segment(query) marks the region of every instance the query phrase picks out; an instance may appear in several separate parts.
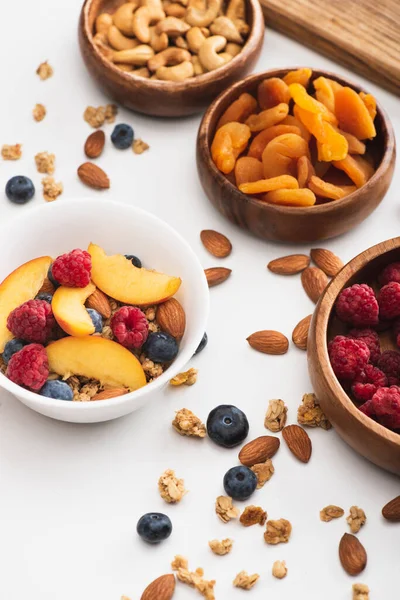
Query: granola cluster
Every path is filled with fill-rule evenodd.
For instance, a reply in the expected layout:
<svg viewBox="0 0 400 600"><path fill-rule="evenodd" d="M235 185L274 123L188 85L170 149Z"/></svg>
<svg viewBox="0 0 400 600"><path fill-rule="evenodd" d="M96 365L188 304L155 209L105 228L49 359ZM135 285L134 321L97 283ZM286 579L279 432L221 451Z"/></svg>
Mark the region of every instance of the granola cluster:
<svg viewBox="0 0 400 600"><path fill-rule="evenodd" d="M188 409L184 408L178 411L177 411L174 419L172 423L173 428L182 436L190 436L202 438L206 437L206 427L198 417L191 411Z"/></svg>
<svg viewBox="0 0 400 600"><path fill-rule="evenodd" d="M233 582L233 586L246 590L250 590L256 583L260 576L257 573L250 575L244 570L237 574Z"/></svg>
<svg viewBox="0 0 400 600"><path fill-rule="evenodd" d="M321 521L328 522L329 522L334 519L341 518L344 514L344 510L341 508L337 506L333 505L329 505L325 507L320 511L320 517Z"/></svg>
<svg viewBox="0 0 400 600"><path fill-rule="evenodd" d="M364 511L360 508L356 506L352 506L350 509L350 513L346 520L350 527L352 533L354 534L359 532L361 528L366 522L366 515Z"/></svg>
<svg viewBox="0 0 400 600"><path fill-rule="evenodd" d="M272 571L272 575L276 578L279 579L283 579L287 574L288 569L287 569L285 561L280 561L278 560L273 563Z"/></svg>
<svg viewBox="0 0 400 600"><path fill-rule="evenodd" d="M88 106L85 111L83 116L85 121L93 128L99 128L104 125L105 122L110 124L114 123L118 110L117 106L113 104L108 104L105 106L94 107L92 106Z"/></svg>
<svg viewBox="0 0 400 600"><path fill-rule="evenodd" d="M167 469L160 477L158 483L158 487L160 495L166 502L171 504L180 502L186 493L183 479L179 479L175 476L175 472L171 469Z"/></svg>
<svg viewBox="0 0 400 600"><path fill-rule="evenodd" d="M22 154L22 145L20 144L16 144L12 145L4 144L1 149L1 153L3 160L18 160L21 158Z"/></svg>
<svg viewBox="0 0 400 600"><path fill-rule="evenodd" d="M147 144L147 143L140 139L135 139L133 142L132 149L134 153L139 155L143 153L151 147Z"/></svg>
<svg viewBox="0 0 400 600"><path fill-rule="evenodd" d="M44 152L40 152L35 155L35 161L38 172L44 174L52 175L55 170L55 155L46 151Z"/></svg>
<svg viewBox="0 0 400 600"><path fill-rule="evenodd" d="M233 506L232 498L227 496L219 496L216 500L215 507L215 511L219 518L225 523L229 522L229 521L238 517L240 512L237 508Z"/></svg>
<svg viewBox="0 0 400 600"><path fill-rule="evenodd" d="M277 520L268 520L266 526L266 530L264 534L264 538L267 544L274 545L281 543L287 543L290 537L292 529L291 523L285 519L281 519Z"/></svg>
<svg viewBox="0 0 400 600"><path fill-rule="evenodd" d="M320 406L319 402L314 393L308 393L303 395L302 402L298 409L297 416L298 424L311 427L320 427L328 431L331 427L331 424L325 415Z"/></svg>
<svg viewBox="0 0 400 600"><path fill-rule="evenodd" d="M357 584L353 584L352 588L353 592L353 600L369 600L369 588L368 586L364 584L356 583Z"/></svg>
<svg viewBox="0 0 400 600"><path fill-rule="evenodd" d="M37 103L39 104L36 104L32 111L33 117L35 121L40 122L45 118L47 112L45 107L43 104Z"/></svg>
<svg viewBox="0 0 400 600"><path fill-rule="evenodd" d="M242 514L239 519L241 524L246 527L252 526L258 524L264 526L267 518L267 514L261 507L250 505L245 508Z"/></svg>
<svg viewBox="0 0 400 600"><path fill-rule="evenodd" d="M96 394L104 389L100 382L100 381L80 376L75 375L68 378L65 382L72 388L73 394L73 400L79 402L86 402L91 401Z"/></svg>
<svg viewBox="0 0 400 600"><path fill-rule="evenodd" d="M46 201L49 202L55 201L58 197L58 196L62 194L63 190L63 184L60 182L56 182L54 178L50 176L42 178L43 192L43 196Z"/></svg>
<svg viewBox="0 0 400 600"><path fill-rule="evenodd" d="M207 600L215 600L214 589L216 581L214 580L204 580L204 571L200 567L193 572L189 571L187 559L177 554L171 564L172 570L176 572L176 576L178 580L194 588Z"/></svg>
<svg viewBox="0 0 400 600"><path fill-rule="evenodd" d="M227 554L231 552L233 544L233 540L232 540L228 538L221 540L222 541L216 539L209 541L209 546L212 551L214 554L222 556Z"/></svg>
<svg viewBox="0 0 400 600"><path fill-rule="evenodd" d="M170 385L175 386L187 385L190 386L196 383L197 379L198 370L194 368L190 368L188 371L180 373L170 380Z"/></svg>
<svg viewBox="0 0 400 600"><path fill-rule="evenodd" d="M53 75L54 71L53 69L47 61L46 61L42 63L41 63L37 69L36 72L38 76L39 76L41 80L45 80L49 78Z"/></svg>
<svg viewBox="0 0 400 600"><path fill-rule="evenodd" d="M274 400L270 400L269 403L264 422L264 426L272 432L277 432L281 431L284 427L286 423L287 417L287 413L288 409L283 400L279 399Z"/></svg>
<svg viewBox="0 0 400 600"><path fill-rule="evenodd" d="M257 478L257 489L261 489L267 481L269 481L274 473L274 469L273 464L271 459L269 459L263 463L258 463L252 466L251 469L255 474Z"/></svg>

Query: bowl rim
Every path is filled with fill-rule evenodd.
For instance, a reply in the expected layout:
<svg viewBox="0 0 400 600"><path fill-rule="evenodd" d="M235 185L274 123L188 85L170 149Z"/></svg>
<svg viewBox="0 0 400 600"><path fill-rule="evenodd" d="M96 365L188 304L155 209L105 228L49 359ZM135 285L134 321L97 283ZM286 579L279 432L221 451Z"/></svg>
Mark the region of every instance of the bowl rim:
<svg viewBox="0 0 400 600"><path fill-rule="evenodd" d="M360 411L342 387L333 370L328 356L328 326L336 300L342 289L346 287L351 277L353 277L371 261L387 253L392 250L400 248L400 236L377 244L363 251L350 260L331 281L325 290L315 310L313 318L314 322L312 331L314 332L314 350L318 363L327 365L328 376L324 375L326 384L339 403L358 423L378 436L396 445L400 445L400 434L396 433L376 422ZM392 244L392 248L388 248L387 244ZM332 292L333 287L336 291Z"/></svg>
<svg viewBox="0 0 400 600"><path fill-rule="evenodd" d="M42 408L55 408L61 401L63 409L72 415L73 411L87 412L109 408L128 404L133 398L138 399L161 388L185 366L193 356L204 333L208 317L210 300L209 289L203 268L198 257L187 241L169 224L157 216L141 208L116 201L87 197L79 198L66 198L61 202L35 207L29 211L8 220L0 229L0 233L10 229L10 227L18 226L18 222L25 222L31 215L51 210L56 211L70 210L71 205L76 204L80 206L91 203L96 204L96 211L101 210L103 206L113 206L116 211L120 208L131 211L133 216L144 216L154 222L158 229L162 229L177 238L192 262L192 269L198 278L202 295L201 305L203 309L199 320L198 335L194 335L194 342L180 351L172 364L157 378L141 388L118 397L102 400L98 402L83 402L63 401L46 397L26 389L13 382L0 372L0 387L17 397L21 396L29 400L29 406L35 405Z"/></svg>
<svg viewBox="0 0 400 600"><path fill-rule="evenodd" d="M357 201L361 192L368 187L372 188L389 169L396 147L395 137L391 119L377 101L377 111L384 125L385 133L385 145L381 162L371 178L363 186L342 199L336 200L323 204L306 207L293 207L267 203L242 192L222 173L218 170L211 156L210 147L208 142L209 124L211 117L219 110L221 105L230 95L234 95L237 90L243 93L246 87L265 78L280 76L290 71L305 68L310 68L312 72L316 72L323 76L333 79L359 92L364 91L362 86L355 83L346 77L323 69L308 67L303 66L279 67L250 75L232 85L224 91L210 104L203 117L198 130L198 144L202 143L202 150L212 176L216 179L218 184L223 185L242 202L264 210L281 214L300 215L312 213L317 214L328 214L334 211L337 206L345 207Z"/></svg>
<svg viewBox="0 0 400 600"><path fill-rule="evenodd" d="M240 60L245 62L251 57L252 53L260 38L264 38L265 28L264 19L262 9L258 0L246 0L251 8L252 20L252 25L249 34L241 51L238 55L234 56L232 60L215 70L188 79L182 82L172 82L148 79L134 75L132 72L125 72L117 68L114 63L107 59L101 54L93 40L93 33L90 29L88 21L90 6L93 0L85 0L82 10L82 26L85 36L94 52L105 68L109 69L127 83L137 82L142 84L150 89L181 92L197 88L203 84L214 83L217 79L214 75L218 74L218 79L221 79L230 73Z"/></svg>

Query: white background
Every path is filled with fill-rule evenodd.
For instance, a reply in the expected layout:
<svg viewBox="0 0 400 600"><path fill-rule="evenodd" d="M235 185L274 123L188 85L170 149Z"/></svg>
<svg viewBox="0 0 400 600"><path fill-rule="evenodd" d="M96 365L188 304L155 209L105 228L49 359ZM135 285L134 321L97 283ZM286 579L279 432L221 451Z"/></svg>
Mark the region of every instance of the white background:
<svg viewBox="0 0 400 600"><path fill-rule="evenodd" d="M175 553L187 555L193 568L204 567L206 576L217 579L216 600L241 598L244 592L232 588L231 582L238 571L258 572L262 577L250 593L253 599L350 600L352 580L340 567L337 550L340 537L348 528L344 518L327 524L319 521L319 509L328 504L338 504L347 511L352 503L363 507L369 520L359 535L368 552L368 567L358 580L371 586L371 600L397 598L396 576L400 559L399 526L385 523L379 514L383 505L399 493L399 480L359 458L331 431L312 430L313 456L308 466L298 463L283 445L274 460L276 475L251 501L266 508L270 518L287 517L294 526L289 545L266 546L260 526L244 529L238 523L222 524L213 511L215 497L222 492L222 476L236 461L237 450L222 450L210 442L180 438L169 425L176 409L187 406L205 420L210 409L221 403L233 403L246 411L251 425L249 440L264 433L263 419L269 398L283 398L289 407L289 422L294 422L302 394L310 390L305 354L293 347L285 357L269 357L252 351L245 340L251 332L270 327L290 335L294 325L314 308L303 292L298 277L284 278L270 274L265 267L269 260L294 250L290 247L270 244L254 239L223 220L208 202L198 182L195 163L195 142L200 116L181 120L157 120L120 110L118 121L131 123L137 135L150 144L150 151L140 156L115 150L109 142L98 163L111 177L111 190L101 193L84 188L76 176L76 168L84 161L83 144L91 130L81 117L87 105L103 105L107 100L89 78L80 58L76 34L80 0L4 2L1 19L2 91L0 98L0 143L23 143L23 159L17 163L0 162L1 190L10 176L21 173L32 177L37 187L36 197L28 207L12 206L0 191L1 221L42 204L40 180L32 159L39 150L57 154L56 179L63 182L65 191L59 202L83 195L106 197L145 208L169 222L191 243L205 267L221 264L234 270L229 281L211 291L211 311L208 329L210 344L190 365L199 369L199 381L192 388L171 389L140 412L114 422L91 426L78 426L52 421L30 411L7 393L0 392L0 598L6 600L119 600L122 593L137 600L145 586L154 578L166 572ZM399 234L399 175L398 171L388 195L373 215L355 230L324 245L336 252L346 261L372 244ZM294 65L308 65L348 74L345 69L269 30L257 70ZM136 521L144 513L155 509L169 513L175 529L169 540L156 548L144 545L135 534ZM157 494L157 479L165 468L174 468L190 491L179 506L166 506ZM219 263L202 248L198 235L202 228L214 228L228 235L234 247L231 257ZM390 114L396 130L400 132L399 99L369 83L364 83ZM227 557L215 557L208 548L208 539L233 537L234 549ZM285 559L290 572L284 581L273 580L270 569L275 559ZM42 83L35 74L38 64L47 59L55 67L54 77ZM37 101L45 104L49 113L42 123L34 122L30 112ZM196 592L179 583L175 596L177 600L196 598ZM141 256L133 238L131 252Z"/></svg>

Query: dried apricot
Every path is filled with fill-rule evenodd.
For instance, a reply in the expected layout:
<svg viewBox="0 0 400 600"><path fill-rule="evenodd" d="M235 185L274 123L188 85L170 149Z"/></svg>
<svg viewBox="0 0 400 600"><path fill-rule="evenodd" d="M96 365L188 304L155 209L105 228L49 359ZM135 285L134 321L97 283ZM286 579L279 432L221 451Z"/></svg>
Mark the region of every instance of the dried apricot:
<svg viewBox="0 0 400 600"><path fill-rule="evenodd" d="M375 119L377 112L377 107L376 100L372 94L367 94L363 92L360 92L360 96L364 103L373 121Z"/></svg>
<svg viewBox="0 0 400 600"><path fill-rule="evenodd" d="M334 93L343 88L343 87L340 83L335 80L329 78L325 78L331 87Z"/></svg>
<svg viewBox="0 0 400 600"><path fill-rule="evenodd" d="M316 195L309 189L303 188L301 189L285 189L275 190L267 193L261 198L265 201L270 203L291 206L305 207L314 205L316 201Z"/></svg>
<svg viewBox="0 0 400 600"><path fill-rule="evenodd" d="M250 145L247 155L261 160L262 154L266 146L271 140L280 135L288 133L293 133L301 136L301 131L299 127L287 125L278 124L268 128L262 131L257 135L255 136Z"/></svg>
<svg viewBox="0 0 400 600"><path fill-rule="evenodd" d="M254 97L247 93L244 93L239 96L239 98L230 105L225 111L220 118L217 125L217 129L218 129L228 122L239 122L243 123L247 118L257 110L257 102Z"/></svg>
<svg viewBox="0 0 400 600"><path fill-rule="evenodd" d="M301 131L301 136L308 142L309 142L311 138L311 134L310 133L301 121L294 116L290 115L289 115L279 124L284 125L290 125L288 126L298 127Z"/></svg>
<svg viewBox="0 0 400 600"><path fill-rule="evenodd" d="M311 162L307 156L301 156L297 162L297 178L299 187L302 188L307 187L308 182L313 175L315 175L315 171L313 166Z"/></svg>
<svg viewBox="0 0 400 600"><path fill-rule="evenodd" d="M290 175L294 169L293 159L297 159L304 155L309 156L309 150L308 145L303 138L295 134L285 134L275 138L269 142L263 152L262 159L265 179L281 175Z"/></svg>
<svg viewBox="0 0 400 600"><path fill-rule="evenodd" d="M285 103L281 103L276 106L269 109L263 111L256 115L252 115L246 120L246 124L250 129L251 132L256 132L261 131L275 125L283 120L288 114L289 106Z"/></svg>
<svg viewBox="0 0 400 600"><path fill-rule="evenodd" d="M320 161L316 161L313 166L315 171L315 175L321 178L323 178L330 168L331 165L329 163Z"/></svg>
<svg viewBox="0 0 400 600"><path fill-rule="evenodd" d="M298 189L299 185L297 179L289 175L283 175L267 179L263 179L256 181L248 183L244 183L239 186L240 191L247 194L255 194L264 193L275 190L282 189Z"/></svg>
<svg viewBox="0 0 400 600"><path fill-rule="evenodd" d="M366 147L365 143L361 141L356 137L354 135L344 131L340 129L336 129L340 134L344 136L347 141L348 145L348 154L358 154L362 155L366 152Z"/></svg>
<svg viewBox="0 0 400 600"><path fill-rule="evenodd" d="M349 154L342 160L332 162L333 166L345 172L358 188L362 187L372 176L374 172L374 167L364 158L360 156L352 156Z"/></svg>
<svg viewBox="0 0 400 600"><path fill-rule="evenodd" d="M324 120L321 113L312 113L296 105L294 109L296 117L300 119L307 128L314 136L317 140L318 156L318 161L324 161L341 160L348 154L348 144L344 136L336 131L333 125Z"/></svg>
<svg viewBox="0 0 400 600"><path fill-rule="evenodd" d="M261 109L264 110L271 108L281 103L289 104L291 97L288 86L282 79L274 77L265 80L260 83L257 89L257 95L258 103Z"/></svg>
<svg viewBox="0 0 400 600"><path fill-rule="evenodd" d="M316 195L321 197L330 199L334 200L338 200L357 190L356 186L337 186L333 184L329 183L318 177L312 175L308 184L309 189Z"/></svg>
<svg viewBox="0 0 400 600"><path fill-rule="evenodd" d="M289 86L290 93L296 105L302 109L314 114L321 114L322 118L332 124L337 125L338 123L336 116L323 104L308 94L305 88L301 84L294 83Z"/></svg>
<svg viewBox="0 0 400 600"><path fill-rule="evenodd" d="M218 169L224 173L227 174L233 171L237 158L245 149L251 134L249 127L244 124L234 122L225 124L216 132L211 148L211 152L212 158Z"/></svg>
<svg viewBox="0 0 400 600"><path fill-rule="evenodd" d="M235 178L237 187L243 184L247 184L248 182L252 182L257 181L263 178L263 166L261 161L255 158L247 156L243 156L238 159L235 166Z"/></svg>
<svg viewBox="0 0 400 600"><path fill-rule="evenodd" d="M293 83L298 83L307 88L309 82L312 75L312 70L309 68L301 68L301 69L290 71L283 77L283 80L288 86Z"/></svg>
<svg viewBox="0 0 400 600"><path fill-rule="evenodd" d="M348 87L344 87L335 93L335 109L337 117L339 121L340 128L354 135L359 139L370 139L376 136L376 130L370 114L363 100L355 91Z"/></svg>
<svg viewBox="0 0 400 600"><path fill-rule="evenodd" d="M335 99L334 92L330 83L325 77L321 76L313 81L313 84L316 91L315 95L318 101L325 105L328 110L332 113L336 112L335 111Z"/></svg>

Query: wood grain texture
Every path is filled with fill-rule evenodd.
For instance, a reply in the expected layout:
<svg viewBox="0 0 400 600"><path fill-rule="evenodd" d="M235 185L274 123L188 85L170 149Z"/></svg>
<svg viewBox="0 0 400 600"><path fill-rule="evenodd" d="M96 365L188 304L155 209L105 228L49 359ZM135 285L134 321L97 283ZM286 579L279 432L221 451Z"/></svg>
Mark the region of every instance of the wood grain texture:
<svg viewBox="0 0 400 600"><path fill-rule="evenodd" d="M309 243L337 236L351 229L370 215L384 197L392 179L395 161L395 140L391 123L379 105L375 123L377 131L376 139L368 143L368 149L374 157L377 168L372 178L361 188L343 199L306 208L290 207L269 204L244 194L222 173L217 169L211 157L210 149L218 120L227 107L244 92L255 93L259 83L269 77L283 77L289 69L273 69L260 74L252 75L228 89L213 102L205 114L200 126L197 141L197 165L199 177L205 192L209 199L220 212L232 222L260 237L268 240L299 243ZM350 86L358 92L362 89L347 79L325 71L314 70L312 80L322 75L336 80L343 85Z"/></svg>
<svg viewBox="0 0 400 600"><path fill-rule="evenodd" d="M93 42L93 35L95 19L102 12L114 12L125 0L85 0L81 13L79 27L79 42L82 56L88 70L98 84L106 93L120 104L130 109L153 116L175 117L193 114L202 111L222 91L244 76L253 69L262 48L265 27L262 11L258 0L246 0L249 22L251 30L243 50L226 65L214 71L192 78L180 83L151 80L135 76L133 72L124 72L102 56Z"/></svg>
<svg viewBox="0 0 400 600"><path fill-rule="evenodd" d="M375 464L400 476L400 435L383 427L359 411L357 407L342 388L331 368L326 345L334 336L345 332L345 327L334 315L333 308L337 298L342 289L356 283L374 283L377 275L388 263L400 260L400 237L381 243L367 250L356 257L346 265L332 281L324 293L314 313L310 329L308 343L308 363L310 377L316 394L325 413L340 435L352 448ZM383 349L395 348L387 333L380 334Z"/></svg>
<svg viewBox="0 0 400 600"><path fill-rule="evenodd" d="M324 54L331 59L348 67L394 93L400 96L400 0L386 0L379 2L375 0L309 0L260 0L267 23L271 27Z"/></svg>

